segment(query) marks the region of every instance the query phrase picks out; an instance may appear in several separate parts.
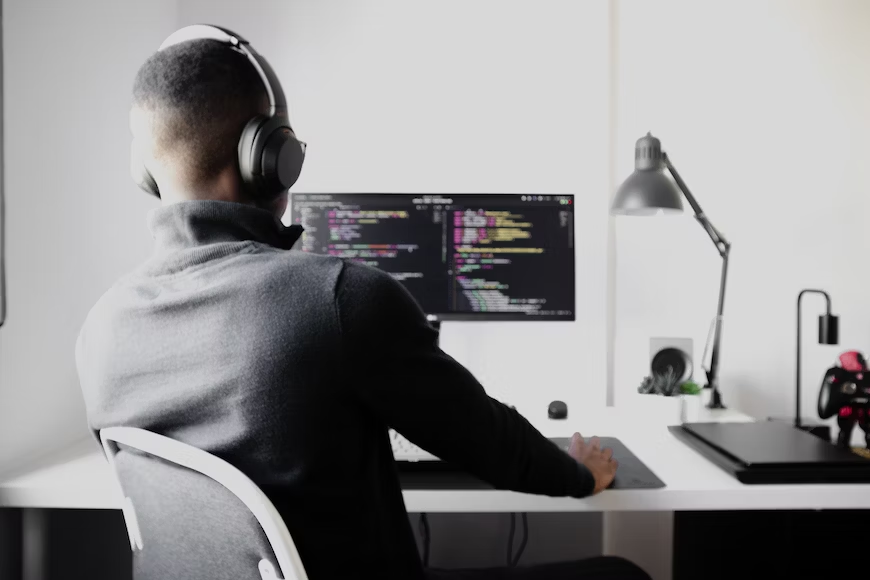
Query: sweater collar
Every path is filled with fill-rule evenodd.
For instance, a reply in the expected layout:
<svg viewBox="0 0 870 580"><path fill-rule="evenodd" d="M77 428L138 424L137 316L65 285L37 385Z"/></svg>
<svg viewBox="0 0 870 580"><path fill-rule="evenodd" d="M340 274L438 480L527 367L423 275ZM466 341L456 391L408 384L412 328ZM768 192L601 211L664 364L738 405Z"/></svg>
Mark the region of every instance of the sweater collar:
<svg viewBox="0 0 870 580"><path fill-rule="evenodd" d="M148 226L156 242L158 252L192 249L213 244L252 241L263 243L281 249L289 250L302 235L301 226L284 226L278 218L268 211L244 204L219 201L196 201L176 202L153 210L148 214Z"/></svg>

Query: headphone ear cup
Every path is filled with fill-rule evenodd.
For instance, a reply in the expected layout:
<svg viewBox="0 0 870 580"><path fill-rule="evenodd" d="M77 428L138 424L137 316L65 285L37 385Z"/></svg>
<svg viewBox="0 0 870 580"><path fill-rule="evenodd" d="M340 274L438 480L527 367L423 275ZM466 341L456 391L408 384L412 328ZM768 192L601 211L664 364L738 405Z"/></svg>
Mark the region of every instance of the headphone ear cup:
<svg viewBox="0 0 870 580"><path fill-rule="evenodd" d="M281 115L269 118L258 116L249 121L243 130L239 144L239 166L242 179L257 196L268 199L279 195L291 187L299 177L304 159L304 149L293 133L286 116Z"/></svg>
<svg viewBox="0 0 870 580"><path fill-rule="evenodd" d="M304 160L305 151L289 127L276 128L267 138L262 154L263 176L267 190L275 196L291 188L299 178Z"/></svg>
<svg viewBox="0 0 870 580"><path fill-rule="evenodd" d="M259 196L261 191L260 181L258 178L259 169L255 168L254 147L255 141L261 128L268 118L262 115L258 115L251 119L246 125L243 130L239 141L238 152L239 167L242 180L250 191Z"/></svg>
<svg viewBox="0 0 870 580"><path fill-rule="evenodd" d="M130 166L130 170L131 176L140 189L153 196L160 198L159 188L153 177L147 169L142 159L135 140L131 143Z"/></svg>

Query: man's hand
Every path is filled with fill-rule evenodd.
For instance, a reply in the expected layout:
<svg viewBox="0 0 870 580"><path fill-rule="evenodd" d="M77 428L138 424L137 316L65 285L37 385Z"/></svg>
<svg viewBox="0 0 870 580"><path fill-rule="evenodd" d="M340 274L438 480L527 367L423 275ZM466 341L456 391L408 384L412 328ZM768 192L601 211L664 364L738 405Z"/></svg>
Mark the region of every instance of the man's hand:
<svg viewBox="0 0 870 580"><path fill-rule="evenodd" d="M600 440L596 437L591 438L588 445L579 433L574 433L569 449L569 453L574 459L588 468L594 477L595 485L593 494L597 494L607 488L613 481L619 464L613 457L613 452L610 448L601 449Z"/></svg>

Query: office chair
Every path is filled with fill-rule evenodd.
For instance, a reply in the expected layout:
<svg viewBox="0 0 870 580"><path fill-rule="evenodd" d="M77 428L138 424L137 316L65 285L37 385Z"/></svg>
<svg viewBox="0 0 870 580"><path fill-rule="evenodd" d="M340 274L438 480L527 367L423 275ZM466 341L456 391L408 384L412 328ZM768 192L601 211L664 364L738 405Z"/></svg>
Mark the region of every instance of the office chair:
<svg viewBox="0 0 870 580"><path fill-rule="evenodd" d="M266 495L243 473L225 461L202 450L145 430L127 427L112 427L99 431L103 448L122 491L124 516L134 556L134 579L139 580L163 580L167 578L182 578L189 580L308 580L303 565L285 523Z"/></svg>

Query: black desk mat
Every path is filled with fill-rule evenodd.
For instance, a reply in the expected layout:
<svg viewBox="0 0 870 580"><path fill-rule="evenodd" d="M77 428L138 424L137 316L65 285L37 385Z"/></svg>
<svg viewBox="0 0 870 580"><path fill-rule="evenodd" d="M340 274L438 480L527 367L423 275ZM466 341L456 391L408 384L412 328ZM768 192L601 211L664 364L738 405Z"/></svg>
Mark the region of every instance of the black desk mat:
<svg viewBox="0 0 870 580"><path fill-rule="evenodd" d="M448 463L442 462L398 462L401 487L407 490L479 490L494 489L489 484ZM656 489L666 487L664 483L617 438L601 437L602 447L610 447L620 464L615 480L608 489L618 490L637 489ZM570 438L552 438L551 440L566 451L570 442Z"/></svg>

